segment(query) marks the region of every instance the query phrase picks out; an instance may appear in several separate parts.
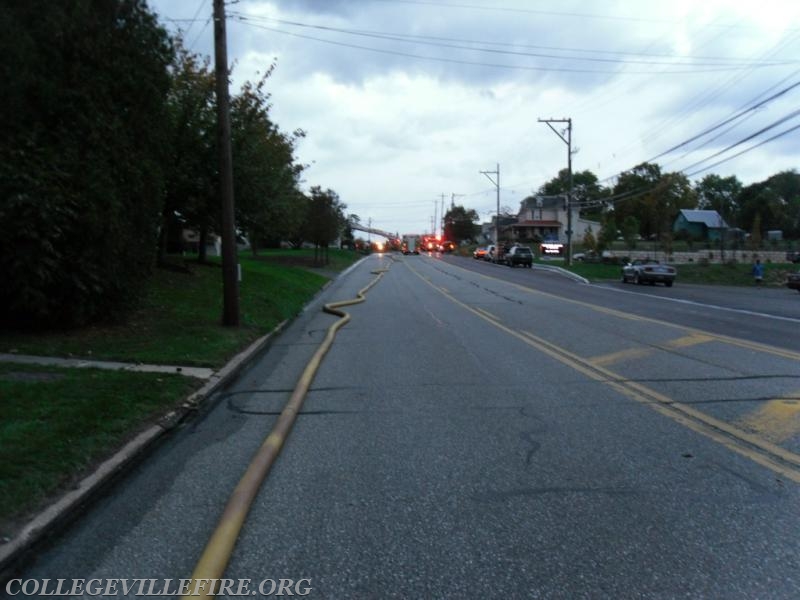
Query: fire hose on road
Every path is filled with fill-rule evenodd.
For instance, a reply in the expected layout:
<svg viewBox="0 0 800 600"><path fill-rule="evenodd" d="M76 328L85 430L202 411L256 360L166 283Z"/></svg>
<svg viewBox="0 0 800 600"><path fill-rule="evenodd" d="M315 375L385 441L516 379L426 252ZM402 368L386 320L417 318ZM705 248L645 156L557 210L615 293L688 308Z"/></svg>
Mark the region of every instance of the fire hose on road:
<svg viewBox="0 0 800 600"><path fill-rule="evenodd" d="M222 515L191 576L190 593L182 597L186 599L199 596L214 597L216 593L214 582L222 578L248 512L262 484L279 454L291 430L309 389L325 355L331 347L338 331L351 320L350 314L340 309L346 306L362 303L366 300L366 293L379 282L388 268L371 271L377 276L352 299L325 304L322 311L340 317L328 328L325 338L306 366L289 400L277 419L271 431L258 450L230 497Z"/></svg>

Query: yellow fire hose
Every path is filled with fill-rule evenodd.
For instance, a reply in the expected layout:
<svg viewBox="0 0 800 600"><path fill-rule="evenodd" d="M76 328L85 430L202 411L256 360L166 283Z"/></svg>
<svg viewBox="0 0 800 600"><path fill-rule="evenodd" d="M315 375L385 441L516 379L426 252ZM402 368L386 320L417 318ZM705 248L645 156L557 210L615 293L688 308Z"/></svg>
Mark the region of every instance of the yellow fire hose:
<svg viewBox="0 0 800 600"><path fill-rule="evenodd" d="M388 269L379 269L371 272L378 275L370 283L358 292L356 298L327 304L323 308L324 312L341 317L328 328L326 336L305 368L288 402L279 416L270 433L262 444L230 497L222 515L191 576L190 587L186 588L187 593L181 597L186 600L200 596L215 597L218 582L223 576L246 516L261 485L278 455L294 423L321 362L331 346L338 330L350 321L351 316L339 308L364 302L366 293L380 280Z"/></svg>

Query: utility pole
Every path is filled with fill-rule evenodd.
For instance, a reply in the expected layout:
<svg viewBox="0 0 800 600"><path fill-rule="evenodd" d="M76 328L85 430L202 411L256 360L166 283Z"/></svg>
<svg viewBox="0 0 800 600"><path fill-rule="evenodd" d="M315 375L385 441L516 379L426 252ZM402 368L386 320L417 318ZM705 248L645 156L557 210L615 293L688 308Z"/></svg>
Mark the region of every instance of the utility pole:
<svg viewBox="0 0 800 600"><path fill-rule="evenodd" d="M222 261L223 283L223 326L239 327L239 293L233 185L230 113L229 107L228 72L226 37L226 20L223 0L213 0L215 52L215 70L217 105L217 126L220 175L219 179L222 202Z"/></svg>
<svg viewBox="0 0 800 600"><path fill-rule="evenodd" d="M465 195L463 194L461 194L451 193L451 210L454 209L454 201L455 197L461 197Z"/></svg>
<svg viewBox="0 0 800 600"><path fill-rule="evenodd" d="M567 194L567 229L566 233L567 245L566 265L572 265L572 207L573 185L571 137L572 129L572 122L571 118L554 119L538 119L538 121L546 123L553 131L568 147L568 162L569 188ZM553 123L567 123L566 137L551 124Z"/></svg>
<svg viewBox="0 0 800 600"><path fill-rule="evenodd" d="M445 237L444 224L445 226L444 213L444 203L445 195L443 192L441 195L441 205L439 218L440 224L441 236L443 240Z"/></svg>
<svg viewBox="0 0 800 600"><path fill-rule="evenodd" d="M500 168L498 163L495 171L479 171L483 174L496 186L497 208L496 212L495 229L495 238L494 242L495 248L495 253L494 260L497 261L499 250L499 232L500 188ZM496 182L491 176L496 174Z"/></svg>

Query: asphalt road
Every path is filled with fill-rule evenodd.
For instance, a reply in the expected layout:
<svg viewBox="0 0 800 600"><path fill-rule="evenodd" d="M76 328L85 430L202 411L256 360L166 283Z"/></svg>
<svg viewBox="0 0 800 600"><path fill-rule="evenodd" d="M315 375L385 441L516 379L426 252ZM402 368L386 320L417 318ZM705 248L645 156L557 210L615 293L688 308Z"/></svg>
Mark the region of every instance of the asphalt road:
<svg viewBox="0 0 800 600"><path fill-rule="evenodd" d="M225 574L229 579L310 579L310 598L657 598L800 598L800 408L800 361L797 311L724 303L724 297L689 297L695 288L644 288L582 285L545 271L500 267L460 258L372 256L332 284L210 411L175 434L18 575L22 578L188 578L229 495L334 318L320 312L321 303L351 298L375 276L369 272L382 264L390 269L362 303L345 309L352 315L320 368L291 437L257 498Z"/></svg>

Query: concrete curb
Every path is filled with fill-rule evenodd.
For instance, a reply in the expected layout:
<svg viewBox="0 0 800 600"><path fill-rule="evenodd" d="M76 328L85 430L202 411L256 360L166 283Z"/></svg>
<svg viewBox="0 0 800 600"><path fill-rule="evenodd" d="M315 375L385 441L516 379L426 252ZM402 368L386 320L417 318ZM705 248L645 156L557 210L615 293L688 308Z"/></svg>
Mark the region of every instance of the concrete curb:
<svg viewBox="0 0 800 600"><path fill-rule="evenodd" d="M581 276L560 267L538 264L534 264L534 269L548 270L549 271L555 272L573 279L581 283L590 284L589 280Z"/></svg>
<svg viewBox="0 0 800 600"><path fill-rule="evenodd" d="M79 482L77 487L46 508L22 528L13 539L0 545L0 581L5 580L5 574L37 543L67 521L81 506L85 504L128 465L145 454L156 441L183 422L190 414L194 414L206 400L240 374L291 320L285 320L267 334L257 339L213 375L203 386L188 397L180 408L169 412L139 434L111 457L105 461L92 473ZM314 298L330 285L330 281L321 288Z"/></svg>

